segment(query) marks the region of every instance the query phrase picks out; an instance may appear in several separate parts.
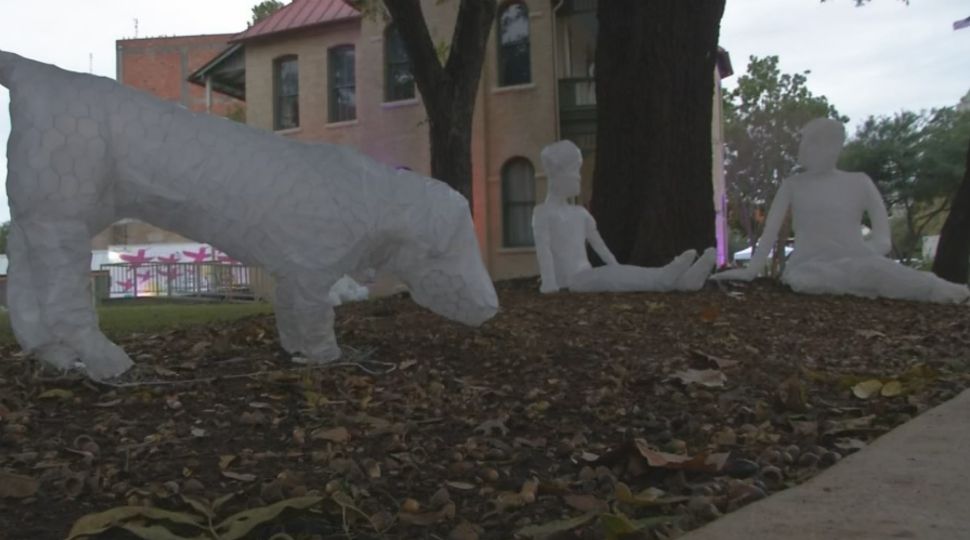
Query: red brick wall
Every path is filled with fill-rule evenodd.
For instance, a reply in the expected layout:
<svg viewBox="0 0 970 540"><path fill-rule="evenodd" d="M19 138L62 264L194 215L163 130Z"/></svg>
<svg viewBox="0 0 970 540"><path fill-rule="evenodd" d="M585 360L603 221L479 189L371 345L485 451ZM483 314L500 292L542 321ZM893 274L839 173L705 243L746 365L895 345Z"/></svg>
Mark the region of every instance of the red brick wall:
<svg viewBox="0 0 970 540"><path fill-rule="evenodd" d="M168 37L118 40L116 44L117 52L117 79L124 84L150 92L163 99L180 103L193 111L206 112L205 89L201 86L188 82L187 77L225 49L232 34ZM213 90L212 97L212 114L225 116L234 110L244 109L245 103Z"/></svg>

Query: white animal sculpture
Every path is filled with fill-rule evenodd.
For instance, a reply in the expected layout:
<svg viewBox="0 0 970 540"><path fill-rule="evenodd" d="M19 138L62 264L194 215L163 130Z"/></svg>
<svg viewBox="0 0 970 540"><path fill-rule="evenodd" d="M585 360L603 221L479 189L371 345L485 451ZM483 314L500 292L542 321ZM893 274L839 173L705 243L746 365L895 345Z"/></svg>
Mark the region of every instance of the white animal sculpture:
<svg viewBox="0 0 970 540"><path fill-rule="evenodd" d="M797 292L816 294L844 294L946 303L966 301L970 295L968 287L946 281L929 272L915 270L885 257L891 248L890 228L886 208L876 186L866 174L841 171L835 167L845 139L844 125L832 119L819 118L811 121L803 128L798 158L805 171L783 181L770 207L764 230L750 262L746 267L715 274L711 279L750 281L759 275L765 266L787 211L791 208L795 238L794 248L787 262L781 279ZM869 215L872 233L869 239L864 239L861 228L864 213Z"/></svg>
<svg viewBox="0 0 970 540"><path fill-rule="evenodd" d="M334 314L328 292L342 275L362 268L383 268L407 283L414 301L441 315L471 325L479 325L495 314L499 303L480 255L467 201L442 182L380 164L345 146L301 143L228 120L192 112L104 78L70 72L0 51L0 84L10 89L12 125L8 151L8 192L12 215L8 301L13 330L20 345L47 363L67 370L80 361L90 378L103 379L123 373L133 364L125 352L102 335L87 291L91 236L121 218L136 218L217 247L239 261L264 267L276 277L276 317L282 347L313 362L329 362L341 356L333 332Z"/></svg>
<svg viewBox="0 0 970 540"><path fill-rule="evenodd" d="M716 251L709 247L699 258L695 250L687 250L664 267L652 268L619 264L598 232L594 218L585 208L571 203L570 198L579 196L582 155L578 147L567 139L545 146L540 155L549 183L546 200L534 209L532 223L541 277L540 292L545 293L557 292L562 288L577 292L608 292L700 290L716 264ZM605 262L605 266L593 268L588 260L586 249L587 242Z"/></svg>

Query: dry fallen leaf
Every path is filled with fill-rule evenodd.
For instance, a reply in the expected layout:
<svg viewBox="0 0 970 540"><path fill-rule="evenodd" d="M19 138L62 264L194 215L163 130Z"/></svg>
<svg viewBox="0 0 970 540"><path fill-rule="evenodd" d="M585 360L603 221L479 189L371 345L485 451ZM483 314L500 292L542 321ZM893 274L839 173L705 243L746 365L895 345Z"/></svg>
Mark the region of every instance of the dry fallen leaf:
<svg viewBox="0 0 970 540"><path fill-rule="evenodd" d="M314 430L311 435L311 439L316 440L324 440L337 443L346 443L352 438L346 427L334 427L336 428Z"/></svg>
<svg viewBox="0 0 970 540"><path fill-rule="evenodd" d="M35 478L0 471L0 498L12 498L21 499L33 496L38 491L39 483Z"/></svg>
<svg viewBox="0 0 970 540"><path fill-rule="evenodd" d="M883 386L882 382L876 379L871 379L859 383L853 386L852 391L854 396L860 399L868 399L874 396L878 395Z"/></svg>
<svg viewBox="0 0 970 540"><path fill-rule="evenodd" d="M895 397L900 395L903 393L903 389L902 385L899 381L890 381L883 385L880 391L880 395L884 397Z"/></svg>

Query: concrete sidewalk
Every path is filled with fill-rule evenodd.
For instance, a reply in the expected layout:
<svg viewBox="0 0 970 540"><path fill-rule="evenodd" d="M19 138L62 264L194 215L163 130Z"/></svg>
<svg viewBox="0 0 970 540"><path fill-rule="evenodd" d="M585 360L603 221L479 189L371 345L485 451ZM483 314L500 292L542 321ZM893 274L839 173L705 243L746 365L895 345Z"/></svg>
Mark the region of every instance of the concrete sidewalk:
<svg viewBox="0 0 970 540"><path fill-rule="evenodd" d="M923 414L876 440L873 444L850 456L806 483L781 492L726 516L681 538L685 540L739 540L788 539L792 540L889 539L897 538L954 540L970 538L970 389L952 400Z"/></svg>

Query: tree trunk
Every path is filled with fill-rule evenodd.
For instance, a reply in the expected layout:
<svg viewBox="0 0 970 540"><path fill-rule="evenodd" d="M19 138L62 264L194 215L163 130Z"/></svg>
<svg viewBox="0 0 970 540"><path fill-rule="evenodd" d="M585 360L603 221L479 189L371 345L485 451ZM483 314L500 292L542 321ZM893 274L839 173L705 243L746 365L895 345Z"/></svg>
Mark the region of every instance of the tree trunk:
<svg viewBox="0 0 970 540"><path fill-rule="evenodd" d="M970 146L968 146L965 174L962 183L953 200L949 214L942 229L932 270L938 276L949 281L957 283L967 283L970 272Z"/></svg>
<svg viewBox="0 0 970 540"><path fill-rule="evenodd" d="M397 26L403 43L411 60L413 74L428 115L430 130L431 176L445 182L465 196L473 208L472 192L471 133L476 98L488 39L497 7L494 1L461 0L446 64L442 64L427 26L419 0L384 0L384 4Z"/></svg>
<svg viewBox="0 0 970 540"><path fill-rule="evenodd" d="M620 262L649 266L663 265L687 248L704 249L715 244L715 217L712 181L712 113L714 74L720 23L726 0L601 0L598 4L599 28L595 70L598 111L597 148L591 208L606 242Z"/></svg>

